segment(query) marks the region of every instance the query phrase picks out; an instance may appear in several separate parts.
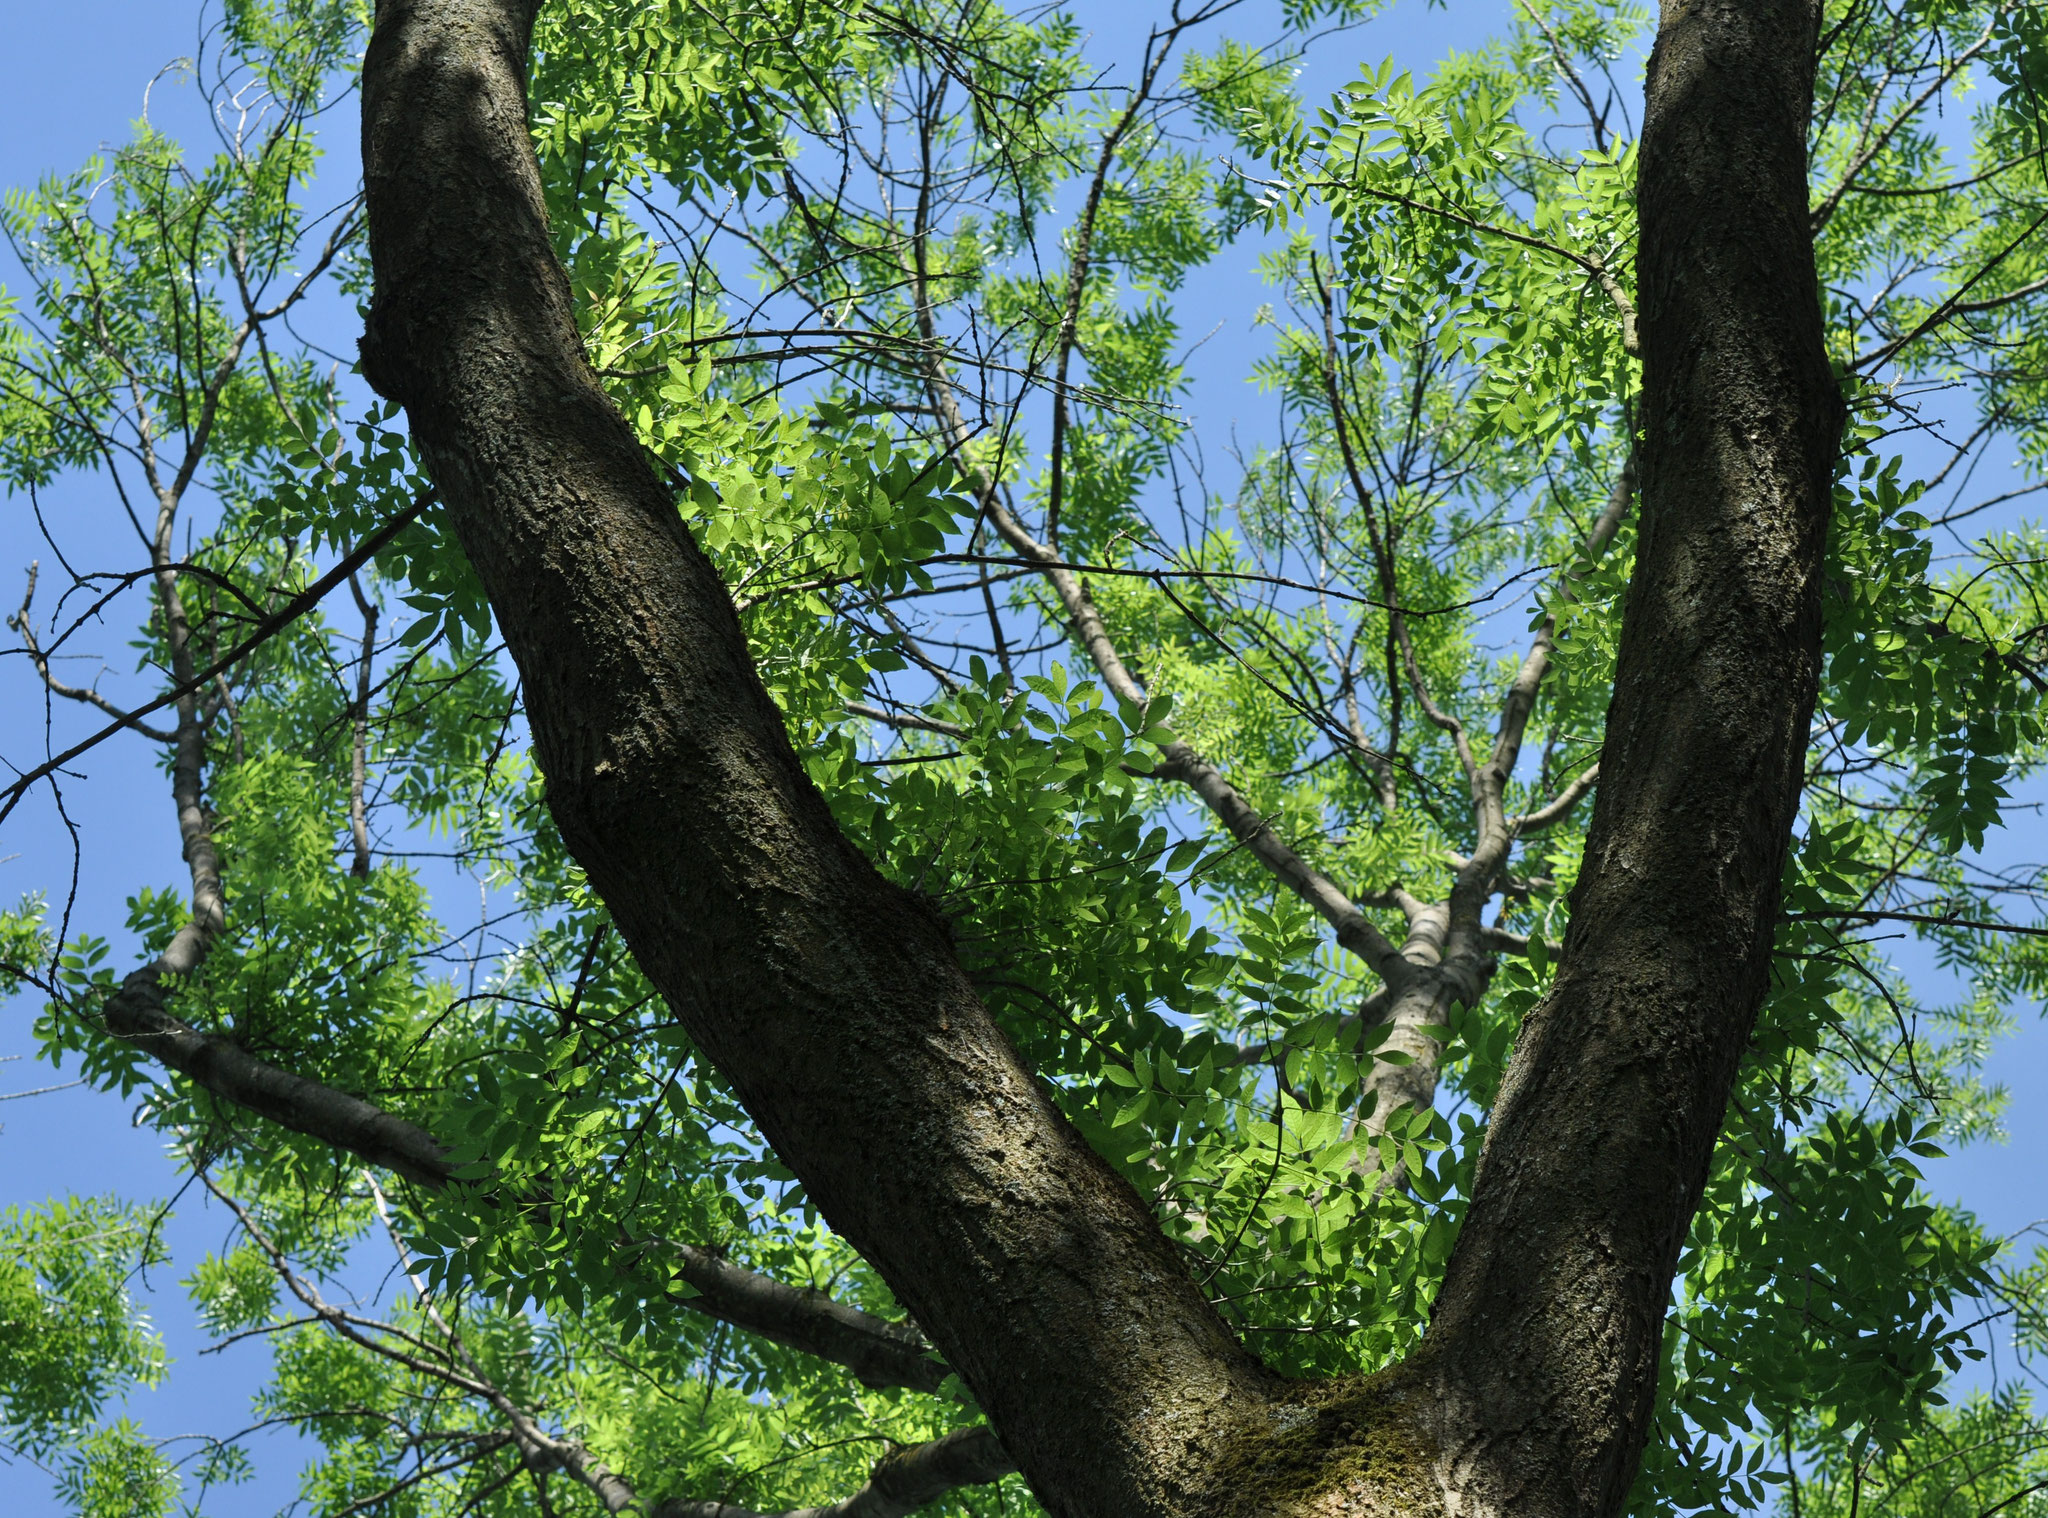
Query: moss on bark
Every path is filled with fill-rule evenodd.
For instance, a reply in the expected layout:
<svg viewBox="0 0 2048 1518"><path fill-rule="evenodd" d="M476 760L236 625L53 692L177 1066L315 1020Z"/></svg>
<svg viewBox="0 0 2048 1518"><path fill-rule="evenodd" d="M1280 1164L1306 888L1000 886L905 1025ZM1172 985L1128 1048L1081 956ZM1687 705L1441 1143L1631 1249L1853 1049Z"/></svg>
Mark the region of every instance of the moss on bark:
<svg viewBox="0 0 2048 1518"><path fill-rule="evenodd" d="M1370 1376L1294 1387L1237 1430L1215 1460L1210 1511L1236 1518L1440 1518L1445 1509L1436 1471L1437 1452L1414 1375L1399 1367Z"/></svg>

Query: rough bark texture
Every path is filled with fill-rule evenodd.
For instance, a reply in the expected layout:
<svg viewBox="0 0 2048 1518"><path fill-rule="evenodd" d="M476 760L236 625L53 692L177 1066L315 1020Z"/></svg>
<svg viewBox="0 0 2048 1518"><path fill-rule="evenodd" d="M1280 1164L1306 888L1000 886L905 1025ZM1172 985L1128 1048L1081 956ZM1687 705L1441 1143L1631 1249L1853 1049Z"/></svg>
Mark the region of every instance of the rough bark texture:
<svg viewBox="0 0 2048 1518"><path fill-rule="evenodd" d="M376 293L362 352L371 383L401 403L517 660L552 813L635 954L834 1226L871 1260L974 1392L1047 1506L1056 1513L1179 1514L1217 1426L1262 1403L1269 1378L1225 1331L1138 1199L1059 1117L971 991L938 919L881 878L840 834L791 751L780 715L755 676L729 597L588 367L573 325L569 287L549 248L536 165L525 130L523 69L532 8L515 0L384 0L365 67L364 151Z"/></svg>
<svg viewBox="0 0 2048 1518"><path fill-rule="evenodd" d="M1797 793L1818 658L1818 575L1841 407L1823 355L1806 213L1803 148L1816 14L1809 0L1738 0L1666 11L1652 69L1642 172L1643 528L1589 853L1556 991L1527 1027L1498 1105L1471 1212L1423 1353L1384 1377L1323 1387L1282 1387L1231 1340L1138 1200L1064 1124L970 990L939 922L877 875L833 826L753 669L727 594L586 364L546 231L522 97L532 0L382 0L365 69L364 151L376 293L362 355L372 384L401 402L518 663L552 812L639 960L830 1220L878 1269L980 1400L1001 1443L1053 1514L1110 1518L1338 1514L1610 1514L1618 1510L1642 1448L1671 1273L1766 976L1777 885ZM1505 781L1521 718L1504 715Z"/></svg>
<svg viewBox="0 0 2048 1518"><path fill-rule="evenodd" d="M1526 1024L1494 1114L1467 1222L1440 1296L1425 1364L1441 1392L1443 1474L1467 1511L1561 1514L1616 1512L1639 1462L1672 1270L1701 1189L1736 1068L1768 980L1780 878L1797 803L1820 658L1820 573L1843 408L1824 350L1807 209L1805 143L1819 7L1808 0L1667 0L1649 70L1639 184L1639 299L1643 364L1642 523L1589 841L1557 984Z"/></svg>

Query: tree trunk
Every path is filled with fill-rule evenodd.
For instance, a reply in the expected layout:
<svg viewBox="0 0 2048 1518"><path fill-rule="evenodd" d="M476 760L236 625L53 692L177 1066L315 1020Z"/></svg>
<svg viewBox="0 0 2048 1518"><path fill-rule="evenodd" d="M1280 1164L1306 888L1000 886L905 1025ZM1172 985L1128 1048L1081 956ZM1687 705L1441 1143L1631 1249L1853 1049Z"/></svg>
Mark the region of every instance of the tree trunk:
<svg viewBox="0 0 2048 1518"><path fill-rule="evenodd" d="M1587 848L1556 984L1525 1024L1492 1117L1470 1210L1439 1296L1427 1354L1445 1402L1447 1475L1486 1511L1614 1513L1633 1479L1652 1406L1662 1326L1677 1256L1699 1199L1739 1059L1768 984L1780 880L1798 802L1820 663L1820 577L1844 410L1825 349L1808 215L1805 144L1820 7L1811 0L1666 0L1649 69L1639 172L1638 299L1642 358L1641 527Z"/></svg>
<svg viewBox="0 0 2048 1518"><path fill-rule="evenodd" d="M381 0L364 74L364 157L376 291L362 353L371 384L400 402L517 662L552 814L639 961L829 1220L879 1271L977 1398L1039 1497L1059 1518L1192 1518L1226 1514L1615 1512L1641 1448L1670 1273L1765 978L1777 879L1794 806L1818 655L1817 575L1839 411L1820 345L1802 169L1815 12L1766 0L1668 14L1653 68L1644 164L1645 522L1589 855L1556 996L1532 1018L1502 1095L1473 1207L1424 1353L1373 1381L1289 1387L1232 1340L1137 1197L1063 1121L971 991L938 919L879 876L833 825L752 666L727 593L587 364L548 238L525 116L524 67L534 0Z"/></svg>
<svg viewBox="0 0 2048 1518"><path fill-rule="evenodd" d="M1187 1513L1202 1446L1222 1423L1263 1406L1269 1377L1232 1339L1141 1202L1058 1114L974 994L936 915L882 878L840 833L790 747L782 717L755 675L729 595L588 365L573 323L570 290L548 244L538 170L525 127L524 66L533 7L518 0L384 0L365 65L364 156L376 290L362 352L370 382L401 402L517 663L552 814L637 958L833 1226L871 1261L966 1383L1054 1513Z"/></svg>

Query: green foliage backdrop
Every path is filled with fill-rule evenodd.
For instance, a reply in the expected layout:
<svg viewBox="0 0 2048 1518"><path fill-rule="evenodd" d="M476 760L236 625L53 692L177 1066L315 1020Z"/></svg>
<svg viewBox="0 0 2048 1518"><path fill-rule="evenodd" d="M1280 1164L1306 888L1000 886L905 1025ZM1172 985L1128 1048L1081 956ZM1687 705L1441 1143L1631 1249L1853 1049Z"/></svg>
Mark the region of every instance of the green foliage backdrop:
<svg viewBox="0 0 2048 1518"><path fill-rule="evenodd" d="M1565 931L1633 546L1632 89L1648 18L1633 4L1537 0L1421 78L1376 61L1365 3L1182 6L1132 59L1097 58L1076 15L966 0L557 1L543 10L531 76L533 138L589 353L721 574L813 780L869 857L944 913L974 981L1067 1116L1148 1200L1224 1317L1279 1370L1376 1369L1415 1344L1460 1219L1501 1068ZM0 221L23 271L0 320L0 475L19 500L71 470L105 478L138 536L21 603L17 646L76 735L163 748L168 809L188 737L204 797L182 824L219 856L221 919L170 1001L182 1022L423 1125L452 1149L461 1183L420 1187L249 1114L109 1033L103 1010L134 967L67 921L60 871L0 923L0 957L49 1059L131 1099L241 1224L232 1246L177 1266L210 1331L272 1367L254 1414L305 1434L305 1510L326 1515L598 1512L601 1493L559 1449L592 1453L642 1495L778 1511L846 1498L878 1459L980 1421L957 1379L890 1388L705 1312L686 1248L898 1318L883 1284L832 1234L628 956L551 826L492 619L393 412L293 334L301 304L368 299L359 206L308 210L324 133L349 130L366 16L355 0L226 0L199 71L221 135L210 155L150 130L74 173L10 193ZM2045 539L2020 506L1955 491L1988 448L2016 448L2033 482L2048 450L2048 181L2038 102L2048 64L2040 11L2008 0L1833 0L1811 163L1830 343L1856 408L1829 548L1825 677L1770 996L1681 1265L1636 1512L2048 1513L2043 1419L2022 1382L1952 1394L1992 1338L2034 1363L2048 1268L1925 1190L1916 1161L1997 1130L1991 1042L2048 991L2040 875L1978 862L2043 756ZM235 1440L164 1444L147 1395L165 1372L132 1272L160 1260L149 1207L73 1198L0 1216L0 1440L56 1471L62 1500L91 1518L236 1511L250 1459ZM1483 839L1474 762L1533 666L1527 741L1499 799L1511 838L1485 893L1487 951L1403 1037L1336 914L1187 780L1195 753L1293 858L1420 964ZM1190 350L1217 319L1186 291L1203 269L1259 260L1263 442L1231 448L1184 411ZM195 882L170 858L136 861L128 926L154 957L192 921ZM72 686L60 650L95 616L127 617L134 669ZM406 523L317 609L273 629L277 609L406 512ZM18 738L5 808L47 806L69 781ZM1333 98L1304 98L1293 79L1306 47L1362 61ZM1035 1512L1015 1478L952 1491L934 1512ZM448 857L485 892L487 926L457 928Z"/></svg>

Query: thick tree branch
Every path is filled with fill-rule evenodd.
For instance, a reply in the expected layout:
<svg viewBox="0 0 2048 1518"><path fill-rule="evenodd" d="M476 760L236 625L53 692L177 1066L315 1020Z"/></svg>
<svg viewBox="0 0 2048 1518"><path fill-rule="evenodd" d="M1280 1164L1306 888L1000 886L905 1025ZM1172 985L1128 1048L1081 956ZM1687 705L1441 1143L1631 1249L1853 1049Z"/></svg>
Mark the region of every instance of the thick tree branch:
<svg viewBox="0 0 2048 1518"><path fill-rule="evenodd" d="M1489 926L1482 929L1482 938L1489 950L1496 953L1527 956L1532 940L1530 936L1495 927ZM1553 961L1562 951L1562 945L1550 940L1543 940L1546 953Z"/></svg>
<svg viewBox="0 0 2048 1518"><path fill-rule="evenodd" d="M100 1014L107 1031L131 1044L212 1094L296 1132L320 1140L431 1189L450 1182L454 1168L445 1149L429 1132L360 1098L274 1066L248 1053L231 1039L195 1029L167 1010L169 971L163 959L130 975Z"/></svg>
<svg viewBox="0 0 2048 1518"><path fill-rule="evenodd" d="M1520 837L1542 831L1565 819L1583 798L1590 793L1598 779L1599 767L1597 763L1583 771L1549 802L1533 811L1506 818L1506 829L1512 836Z"/></svg>
<svg viewBox="0 0 2048 1518"><path fill-rule="evenodd" d="M1161 1517L1189 1512L1221 1425L1268 1417L1270 1378L1227 1332L1139 1198L1066 1123L975 996L937 916L881 877L840 832L791 748L781 714L760 683L727 592L589 367L577 333L569 285L552 252L522 94L532 6L519 0L382 0L364 69L364 158L376 292L363 345L364 374L401 403L519 666L537 758L561 834L646 972L835 1229L872 1263L970 1388L1051 1510Z"/></svg>
<svg viewBox="0 0 2048 1518"><path fill-rule="evenodd" d="M1470 1511L1550 1515L1619 1513L1647 1436L1673 1268L1702 1189L1741 1055L1769 980L1780 879L1798 803L1820 664L1821 573L1844 408L1825 349L1808 210L1806 146L1820 8L1816 0L1731 0L1711 6L1667 5L1648 71L1638 186L1641 331L1641 526L1585 858L1554 988L1526 1018L1490 1122L1471 1201L1422 1356Z"/></svg>
<svg viewBox="0 0 2048 1518"><path fill-rule="evenodd" d="M682 1278L699 1295L676 1298L686 1305L772 1341L844 1366L866 1385L936 1392L949 1372L932 1354L924 1336L911 1324L891 1321L840 1303L823 1292L796 1287L732 1263L718 1252L685 1243L672 1244Z"/></svg>

